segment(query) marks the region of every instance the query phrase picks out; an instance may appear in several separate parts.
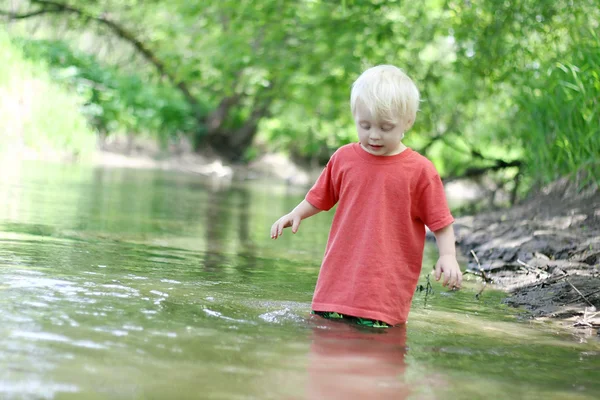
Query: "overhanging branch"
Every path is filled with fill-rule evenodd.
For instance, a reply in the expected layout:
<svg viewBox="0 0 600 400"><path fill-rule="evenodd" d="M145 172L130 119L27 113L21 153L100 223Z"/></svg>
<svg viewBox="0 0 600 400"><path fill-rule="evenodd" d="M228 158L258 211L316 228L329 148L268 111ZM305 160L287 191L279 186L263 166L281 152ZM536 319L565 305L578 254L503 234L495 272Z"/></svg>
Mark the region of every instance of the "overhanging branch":
<svg viewBox="0 0 600 400"><path fill-rule="evenodd" d="M70 5L55 1L49 0L31 0L31 3L40 6L41 8L31 12L21 14L0 10L0 14L8 17L12 19L25 19L51 13L64 13L73 14L88 20L94 21L105 26L121 39L129 43L148 61L157 69L159 73L167 78L173 85L179 89L189 103L193 106L198 106L198 101L191 93L185 82L177 80L174 75L169 72L163 62L143 43L131 32L114 21L104 16L96 16L84 10Z"/></svg>
<svg viewBox="0 0 600 400"><path fill-rule="evenodd" d="M524 163L520 160L514 160L509 162L502 160L492 160L496 162L492 165L480 167L474 167L466 169L463 173L450 176L444 179L445 182L449 182L454 180L468 178L473 178L477 177L482 176L489 172L493 172L509 168L521 168Z"/></svg>
<svg viewBox="0 0 600 400"><path fill-rule="evenodd" d="M10 19L25 19L45 14L52 13L59 13L64 11L56 8L45 8L28 13L20 14L7 11L3 10L0 10L0 15L8 17Z"/></svg>

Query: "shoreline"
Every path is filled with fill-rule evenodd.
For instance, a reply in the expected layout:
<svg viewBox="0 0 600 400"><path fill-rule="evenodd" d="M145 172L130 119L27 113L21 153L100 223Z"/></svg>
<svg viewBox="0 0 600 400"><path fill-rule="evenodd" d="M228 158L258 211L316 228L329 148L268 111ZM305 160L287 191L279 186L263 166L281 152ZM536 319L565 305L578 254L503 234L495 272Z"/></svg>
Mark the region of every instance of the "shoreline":
<svg viewBox="0 0 600 400"><path fill-rule="evenodd" d="M457 246L468 261L466 271L490 282L498 289L505 291L509 296L504 300L508 305L527 310L533 319L554 319L566 327L582 330L585 336L600 335L600 259L600 189L593 184L583 191L577 190L575 184L562 178L524 202L509 209L482 213L477 215L456 218L455 227Z"/></svg>
<svg viewBox="0 0 600 400"><path fill-rule="evenodd" d="M226 183L234 179L239 180L246 180L259 178L272 178L290 185L307 185L319 175L321 169L315 170L300 167L283 155L268 153L261 156L247 164L232 164L225 162L222 158L210 153L202 154L196 153L184 146L163 150L151 142L142 142L128 150L126 144L117 141L106 145L104 149L97 149L84 155L75 155L69 152L48 150L42 152L19 144L14 144L0 150L0 164L8 165L20 162L34 161L105 168L123 168L170 171L194 174L205 178L216 179Z"/></svg>

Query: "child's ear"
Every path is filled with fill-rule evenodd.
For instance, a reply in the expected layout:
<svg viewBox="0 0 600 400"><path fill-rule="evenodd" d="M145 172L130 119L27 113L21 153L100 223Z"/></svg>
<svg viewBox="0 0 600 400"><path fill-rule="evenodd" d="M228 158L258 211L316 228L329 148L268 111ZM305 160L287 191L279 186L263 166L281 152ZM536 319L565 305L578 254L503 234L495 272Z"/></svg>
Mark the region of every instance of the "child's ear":
<svg viewBox="0 0 600 400"><path fill-rule="evenodd" d="M406 130L410 129L413 126L414 120L413 118L410 118L406 120Z"/></svg>

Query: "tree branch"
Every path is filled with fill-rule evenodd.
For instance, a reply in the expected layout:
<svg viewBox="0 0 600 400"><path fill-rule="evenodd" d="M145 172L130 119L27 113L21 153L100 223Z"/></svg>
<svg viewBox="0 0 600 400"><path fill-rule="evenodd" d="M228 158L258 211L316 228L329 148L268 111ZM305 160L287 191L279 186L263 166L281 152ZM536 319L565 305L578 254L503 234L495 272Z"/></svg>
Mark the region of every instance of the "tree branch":
<svg viewBox="0 0 600 400"><path fill-rule="evenodd" d="M520 168L524 163L520 160L515 160L508 162L501 160L492 160L496 163L490 166L480 167L475 167L466 169L464 173L448 177L443 180L446 182L448 182L459 179L468 178L478 177L490 172L501 170L503 169L516 167Z"/></svg>
<svg viewBox="0 0 600 400"><path fill-rule="evenodd" d="M433 144L440 140L447 146L460 153L468 153L473 158L492 163L494 164L488 166L475 168L468 168L463 174L450 177L446 179L448 181L460 178L477 177L485 174L491 171L495 171L507 168L522 166L522 161L518 160L508 162L498 159L488 158L479 150L459 131L455 129L459 121L459 112L454 112L451 117L450 122L443 132L439 132L427 143L418 151L425 154ZM428 86L424 85L422 92L429 103L431 122L434 127L437 119L436 112L437 110L429 95ZM447 139L446 135L456 133L464 142L467 148L463 150ZM426 73L423 81L428 82L433 75L432 70L434 64L431 64Z"/></svg>
<svg viewBox="0 0 600 400"><path fill-rule="evenodd" d="M11 12L3 10L0 10L0 15L8 17L10 19L25 19L37 16L44 14L53 13L59 13L64 11L56 8L42 8L44 9L37 10L29 13L21 14Z"/></svg>
<svg viewBox="0 0 600 400"><path fill-rule="evenodd" d="M129 43L164 76L181 92L189 103L193 106L198 106L198 101L191 93L185 82L177 80L173 74L169 73L164 63L143 43L131 32L117 23L103 16L95 16L82 9L56 1L48 0L31 0L31 4L36 4L42 7L38 10L25 14L16 14L5 11L0 11L0 15L6 15L11 18L22 19L33 17L49 13L70 13L86 19L94 21L107 27L116 35L120 38Z"/></svg>

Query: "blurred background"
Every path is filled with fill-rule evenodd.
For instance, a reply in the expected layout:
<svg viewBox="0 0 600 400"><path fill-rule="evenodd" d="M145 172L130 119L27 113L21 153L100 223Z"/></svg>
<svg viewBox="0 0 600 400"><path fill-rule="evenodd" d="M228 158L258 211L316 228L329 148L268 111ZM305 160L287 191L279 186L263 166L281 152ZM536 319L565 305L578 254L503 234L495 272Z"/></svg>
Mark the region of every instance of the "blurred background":
<svg viewBox="0 0 600 400"><path fill-rule="evenodd" d="M599 175L597 158L600 153L600 40L598 36L600 9L598 0L530 0L512 1L428 0L416 2L389 0L234 0L173 1L103 0L0 0L0 149L12 153L18 148L86 162L99 148L124 155L147 151L154 159L193 154L216 157L226 165L253 163L268 154L280 154L302 168L322 166L337 147L356 140L348 103L351 84L365 68L386 62L401 67L415 80L422 93L422 103L415 127L407 136L407 144L432 159L447 182L457 178L488 179L488 188L504 190L506 201L515 200L531 188L582 170L589 179Z"/></svg>
<svg viewBox="0 0 600 400"><path fill-rule="evenodd" d="M587 307L598 300L600 245L600 197L597 190L581 196L572 193L600 182L600 0L0 0L0 399L330 399L334 398L505 399L599 399L600 343ZM458 260L466 268L462 291L447 291L429 277L438 255L433 242L426 242L423 268L407 327L365 332L310 316L310 304L333 214L324 212L303 223L296 236L287 232L275 242L269 238L270 224L297 204L335 149L357 139L349 105L351 84L365 68L386 63L400 66L414 79L422 94L421 110L405 144L432 159L445 181L452 212L457 216L490 207L512 205L556 180L577 187L570 192L557 184L550 199L463 219L462 250L472 254ZM485 268L530 282L568 271L574 290L550 286L538 298L541 305L572 305L586 294L581 324L587 335L573 333L573 324L542 323L505 304L506 293L493 290L478 261ZM531 296L516 305L531 305Z"/></svg>

